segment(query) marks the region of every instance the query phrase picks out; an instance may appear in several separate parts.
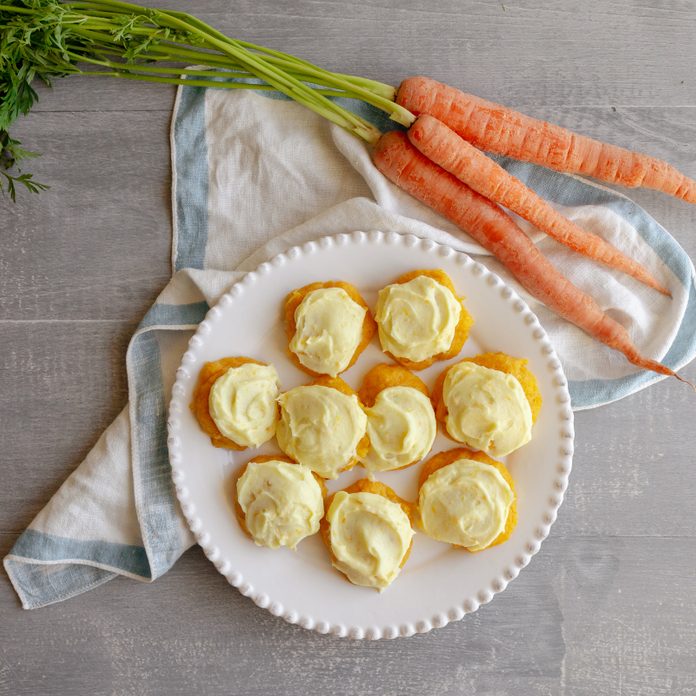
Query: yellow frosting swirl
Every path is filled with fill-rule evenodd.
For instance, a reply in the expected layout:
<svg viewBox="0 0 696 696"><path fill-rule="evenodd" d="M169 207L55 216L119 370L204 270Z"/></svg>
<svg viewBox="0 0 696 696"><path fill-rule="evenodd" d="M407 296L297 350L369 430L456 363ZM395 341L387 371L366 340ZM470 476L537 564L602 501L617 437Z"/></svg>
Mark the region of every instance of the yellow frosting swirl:
<svg viewBox="0 0 696 696"><path fill-rule="evenodd" d="M361 341L363 325L366 309L357 303L341 288L332 287L314 290L306 295L295 311L296 331L289 345L290 350L296 354L301 364L315 372L335 376L347 368Z"/></svg>
<svg viewBox="0 0 696 696"><path fill-rule="evenodd" d="M308 468L298 465L276 460L262 462L250 462L244 473L237 481L238 502L244 513L246 527L257 545L273 548L283 546L294 548L304 538L317 532L324 513L322 489Z"/></svg>
<svg viewBox="0 0 696 696"><path fill-rule="evenodd" d="M253 363L247 363L237 367L230 368L214 382L209 394L209 412L219 431L225 436L241 446L256 447L271 439L275 433L278 416L276 402L279 392L279 377L273 365L261 365Z"/></svg>
<svg viewBox="0 0 696 696"><path fill-rule="evenodd" d="M430 451L436 435L436 424L435 415L430 401L426 395L414 388L403 386L385 388L378 395L373 406L367 409L367 431L370 441L370 450L362 460L363 465L370 471L387 471L400 468L420 460Z"/></svg>
<svg viewBox="0 0 696 696"><path fill-rule="evenodd" d="M472 362L463 362L450 367L443 385L443 398L447 409L446 428L452 438L473 448L497 456L505 456L525 444L531 439L532 417L530 406L520 382L512 375L496 370L484 367Z"/></svg>
<svg viewBox="0 0 696 696"><path fill-rule="evenodd" d="M330 479L337 478L340 472L348 466L355 457L358 444L365 434L367 418L355 395L346 395L333 388L320 385L296 387L281 395L278 400L281 408L281 414L276 433L279 446L287 455L324 477Z"/></svg>
<svg viewBox="0 0 696 696"><path fill-rule="evenodd" d="M418 276L405 283L388 285L379 292L376 317L382 349L399 358L403 358L416 362L425 360L449 349L453 341L462 310L461 303L449 289L428 276Z"/></svg>
<svg viewBox="0 0 696 696"><path fill-rule="evenodd" d="M380 495L367 492L349 493L340 490L334 497L327 513L327 520L330 525L330 545L334 556L333 565L347 576L353 584L384 589L398 576L402 562L410 546L413 534L409 518L400 505L391 501Z"/></svg>
<svg viewBox="0 0 696 696"><path fill-rule="evenodd" d="M465 547L472 551L479 551L490 545L504 530L509 512L514 499L514 493L499 471L491 465L468 459L460 459L432 473L422 485L419 495L419 507L421 524L426 534L437 540Z"/></svg>

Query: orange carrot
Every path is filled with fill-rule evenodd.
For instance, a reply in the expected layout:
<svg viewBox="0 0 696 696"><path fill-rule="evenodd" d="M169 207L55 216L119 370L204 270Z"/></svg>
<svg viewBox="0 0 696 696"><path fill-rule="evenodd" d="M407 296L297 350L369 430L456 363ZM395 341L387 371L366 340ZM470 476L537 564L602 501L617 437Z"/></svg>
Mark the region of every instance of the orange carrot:
<svg viewBox="0 0 696 696"><path fill-rule="evenodd" d="M373 151L372 158L377 168L395 184L463 229L501 261L527 291L565 319L582 329L591 336L624 354L628 360L639 367L682 379L672 370L656 361L643 357L632 342L625 328L603 312L595 300L566 279L537 248L529 238L504 211L431 161L410 144L406 135L400 132L389 132L381 137Z"/></svg>
<svg viewBox="0 0 696 696"><path fill-rule="evenodd" d="M687 177L664 161L576 134L559 126L535 119L498 104L487 101L425 77L413 77L406 80L399 86L396 102L416 115L427 113L441 120L462 137L480 149L535 163L558 171L587 175L603 181L627 187L642 187L654 189L696 204L696 181Z"/></svg>
<svg viewBox="0 0 696 696"><path fill-rule="evenodd" d="M543 199L474 146L464 140L446 125L428 114L422 114L408 130L409 141L432 161L455 176L481 195L508 208L530 222L556 240L575 251L629 275L664 294L671 293L645 268L597 235L583 229L560 214Z"/></svg>

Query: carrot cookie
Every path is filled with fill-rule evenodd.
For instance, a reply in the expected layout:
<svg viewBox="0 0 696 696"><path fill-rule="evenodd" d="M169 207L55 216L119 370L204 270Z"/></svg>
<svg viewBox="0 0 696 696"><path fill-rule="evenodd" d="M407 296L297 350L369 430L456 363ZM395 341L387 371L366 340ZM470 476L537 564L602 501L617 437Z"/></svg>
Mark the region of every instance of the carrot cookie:
<svg viewBox="0 0 696 696"><path fill-rule="evenodd" d="M367 418L357 396L344 381L338 378L322 377L310 385L297 387L279 396L280 416L276 434L280 449L299 463L305 465L325 479L335 479L342 471L352 468L367 449L366 425Z"/></svg>
<svg viewBox="0 0 696 696"><path fill-rule="evenodd" d="M538 415L541 405L541 396L535 377L527 367L527 361L500 353L486 353L463 361L449 367L439 376L433 391L433 402L437 417L451 438L472 448L486 452L494 456L505 456L527 443L531 438L532 426Z"/></svg>
<svg viewBox="0 0 696 696"><path fill-rule="evenodd" d="M419 524L423 531L431 538L476 552L501 543L508 539L517 523L516 497L513 480L505 466L482 453L461 448L438 453L424 465L420 479L418 503Z"/></svg>
<svg viewBox="0 0 696 696"><path fill-rule="evenodd" d="M294 549L301 540L318 532L324 512L323 498L326 492L323 481L308 469L282 456L260 456L253 459L244 466L236 482L235 510L241 527L257 545L271 548L288 547Z"/></svg>
<svg viewBox="0 0 696 696"><path fill-rule="evenodd" d="M417 270L401 276L393 283L379 291L376 316L382 350L407 368L418 370L426 368L435 361L453 358L460 352L467 338L473 320L464 307L448 275L443 270Z"/></svg>
<svg viewBox="0 0 696 696"><path fill-rule="evenodd" d="M291 358L300 369L314 376L327 375L334 377L350 367L369 343L376 330L376 325L367 305L354 286L343 282L312 283L291 292L285 300L285 320Z"/></svg>
<svg viewBox="0 0 696 696"><path fill-rule="evenodd" d="M376 366L365 375L359 395L367 413L367 433L371 447L361 461L362 465L370 471L387 471L404 468L421 460L430 450L435 439L437 427L435 416L426 385L416 376L401 366L381 364Z"/></svg>
<svg viewBox="0 0 696 696"><path fill-rule="evenodd" d="M202 429L209 435L214 446L237 450L260 446L274 436L278 418L278 410L276 402L279 392L279 378L274 366L244 357L229 357L205 364L200 373L191 405L193 411Z"/></svg>
<svg viewBox="0 0 696 696"><path fill-rule="evenodd" d="M333 566L342 573L354 584L383 590L393 582L406 562L411 549L413 536L410 505L398 497L391 488L379 482L362 479L346 489L330 496L326 502L326 515L321 524L322 536L331 556Z"/></svg>

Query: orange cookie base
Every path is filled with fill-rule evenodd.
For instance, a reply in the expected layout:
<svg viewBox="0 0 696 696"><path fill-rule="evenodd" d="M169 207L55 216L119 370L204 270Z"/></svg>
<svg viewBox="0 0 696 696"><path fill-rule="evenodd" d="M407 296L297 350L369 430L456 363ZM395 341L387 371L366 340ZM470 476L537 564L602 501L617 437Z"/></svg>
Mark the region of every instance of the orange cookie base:
<svg viewBox="0 0 696 696"><path fill-rule="evenodd" d="M369 408L373 406L380 392L387 388L400 386L414 388L429 397L429 390L423 381L404 367L398 365L384 364L378 364L369 371L364 377L358 395L362 403Z"/></svg>
<svg viewBox="0 0 696 696"><path fill-rule="evenodd" d="M210 436L211 442L215 447L224 448L241 451L248 448L222 435L211 416L209 409L209 400L210 392L215 381L224 374L228 369L241 366L250 363L261 365L267 364L254 359L245 357L228 357L212 362L206 363L200 371L190 407L203 431Z"/></svg>
<svg viewBox="0 0 696 696"><path fill-rule="evenodd" d="M486 353L473 357L465 358L460 362L472 362L488 368L493 369L510 374L517 378L521 385L529 403L532 416L532 423L536 422L542 403L542 398L535 375L527 368L528 360L513 357L501 352L495 353ZM448 413L443 396L444 382L448 372L454 364L446 369L438 376L434 385L431 399L435 410L436 418L447 434L446 421Z"/></svg>
<svg viewBox="0 0 696 696"><path fill-rule="evenodd" d="M412 361L406 358L397 357L387 351L383 352L400 364L409 369L418 371L426 368L438 361L448 360L457 356L461 351L468 337L470 329L474 321L462 303L462 310L460 316L450 348L446 351L435 355L423 361ZM404 284L419 276L428 276L451 291L458 298L456 290L450 278L444 271L437 269L422 269L409 272L397 278L392 284Z"/></svg>
<svg viewBox="0 0 696 696"><path fill-rule="evenodd" d="M418 377L401 365L379 364L374 367L364 376L362 384L358 393L361 402L367 407L373 406L380 392L388 388L401 386L415 389L429 398L429 392L425 383ZM396 471L405 469L421 461L417 459L403 466L389 471Z"/></svg>
<svg viewBox="0 0 696 696"><path fill-rule="evenodd" d="M292 459L282 454L276 455L260 455L251 459L241 467L233 478L232 485L232 498L234 502L235 515L241 528L248 537L254 540L247 527L245 514L239 503L237 492L237 483L247 470L248 464L253 463L261 463L271 461L280 461L298 465ZM312 471L315 480L319 483L322 493L322 497L326 499L327 491L324 480Z"/></svg>
<svg viewBox="0 0 696 696"><path fill-rule="evenodd" d="M295 312L306 296L312 291L324 288L341 288L349 295L351 299L366 310L362 328L362 338L352 357L347 369L353 365L370 342L377 329L376 323L368 306L358 291L353 285L340 281L329 281L325 282L316 282L290 292L285 299L284 312L285 326L288 343L287 353L294 364L301 370L313 376L323 376L308 368L301 363L297 355L290 350L289 346L297 330L297 325L295 319Z"/></svg>
<svg viewBox="0 0 696 696"><path fill-rule="evenodd" d="M404 511L413 525L415 510L414 506L401 498L388 486L378 481L373 481L369 479L360 479L343 490L347 493L356 493L365 492L379 495L399 505ZM330 535L330 524L327 519L326 516L336 493L332 493L325 501L325 515L320 524L320 532L324 543L330 555L332 562L337 561L332 549ZM403 568L410 555L413 544L413 538L399 566ZM341 573L342 576L349 582L348 578Z"/></svg>
<svg viewBox="0 0 696 696"><path fill-rule="evenodd" d="M332 388L348 396L357 396L360 403L359 396L345 381L338 377L331 377L323 375L316 378L311 384ZM350 461L348 465L340 470L343 472L353 468L358 462L360 458L366 455L369 449L369 439L366 433L357 444L356 451L356 456Z"/></svg>
<svg viewBox="0 0 696 696"><path fill-rule="evenodd" d="M504 529L500 534L486 549L501 544L509 538L517 524L518 517L517 510L517 496L514 481L510 473L504 464L493 459L484 453L464 448L456 448L438 453L424 463L419 479L419 498L421 488L428 478L436 471L461 459L468 459L491 465L499 471L512 490L514 498L510 508ZM462 548L472 553L478 553L460 546L452 545L458 548Z"/></svg>

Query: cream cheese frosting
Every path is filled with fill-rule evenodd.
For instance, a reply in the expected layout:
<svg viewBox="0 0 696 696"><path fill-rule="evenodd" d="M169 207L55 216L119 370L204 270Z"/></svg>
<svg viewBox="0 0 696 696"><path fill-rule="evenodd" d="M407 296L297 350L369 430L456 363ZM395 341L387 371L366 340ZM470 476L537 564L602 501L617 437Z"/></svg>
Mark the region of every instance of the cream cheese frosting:
<svg viewBox="0 0 696 696"><path fill-rule="evenodd" d="M370 441L370 449L361 462L368 471L387 471L400 468L420 460L430 451L436 435L436 423L435 416L430 400L426 395L414 388L405 386L397 386L384 389L378 394L373 406L367 409L367 431Z"/></svg>
<svg viewBox="0 0 696 696"><path fill-rule="evenodd" d="M429 276L421 275L405 283L389 285L379 291L376 317L380 340L383 350L398 358L403 358L416 362L426 360L449 349L453 341L462 310L462 304L449 289Z"/></svg>
<svg viewBox="0 0 696 696"><path fill-rule="evenodd" d="M327 512L327 520L330 525L330 544L334 558L333 565L347 576L352 583L383 590L399 575L402 562L410 546L413 534L409 518L400 505L378 494L367 492L348 493L340 490L335 495Z"/></svg>
<svg viewBox="0 0 696 696"><path fill-rule="evenodd" d="M289 344L289 348L298 358L302 365L317 373L335 376L346 369L361 342L366 309L353 300L344 289L335 287L316 289L307 294L295 310L296 331Z"/></svg>
<svg viewBox="0 0 696 696"><path fill-rule="evenodd" d="M479 551L489 546L504 530L514 497L512 489L499 471L491 465L468 459L460 459L432 473L421 487L419 494L419 507L421 524L426 534L437 540L465 547L472 551Z"/></svg>
<svg viewBox="0 0 696 696"><path fill-rule="evenodd" d="M316 533L324 513L322 489L310 470L303 466L277 460L262 462L250 462L237 482L237 493L239 505L244 513L246 527L257 545L273 548L284 546L294 549L301 540Z"/></svg>
<svg viewBox="0 0 696 696"><path fill-rule="evenodd" d="M320 385L311 385L293 388L278 398L281 412L276 434L279 446L287 455L316 472L324 478L333 479L355 459L358 444L365 434L367 418L355 395L347 395L333 388Z"/></svg>
<svg viewBox="0 0 696 696"><path fill-rule="evenodd" d="M531 439L532 417L529 402L519 381L512 375L465 361L453 366L448 370L443 387L443 399L447 409L446 428L451 437L462 443L495 456L504 456L524 445Z"/></svg>
<svg viewBox="0 0 696 696"><path fill-rule="evenodd" d="M209 394L209 409L210 415L221 434L230 439L240 446L256 447L271 439L275 433L278 414L276 402L279 392L279 377L273 365L261 365L253 363L247 363L237 367L230 368L214 382Z"/></svg>

